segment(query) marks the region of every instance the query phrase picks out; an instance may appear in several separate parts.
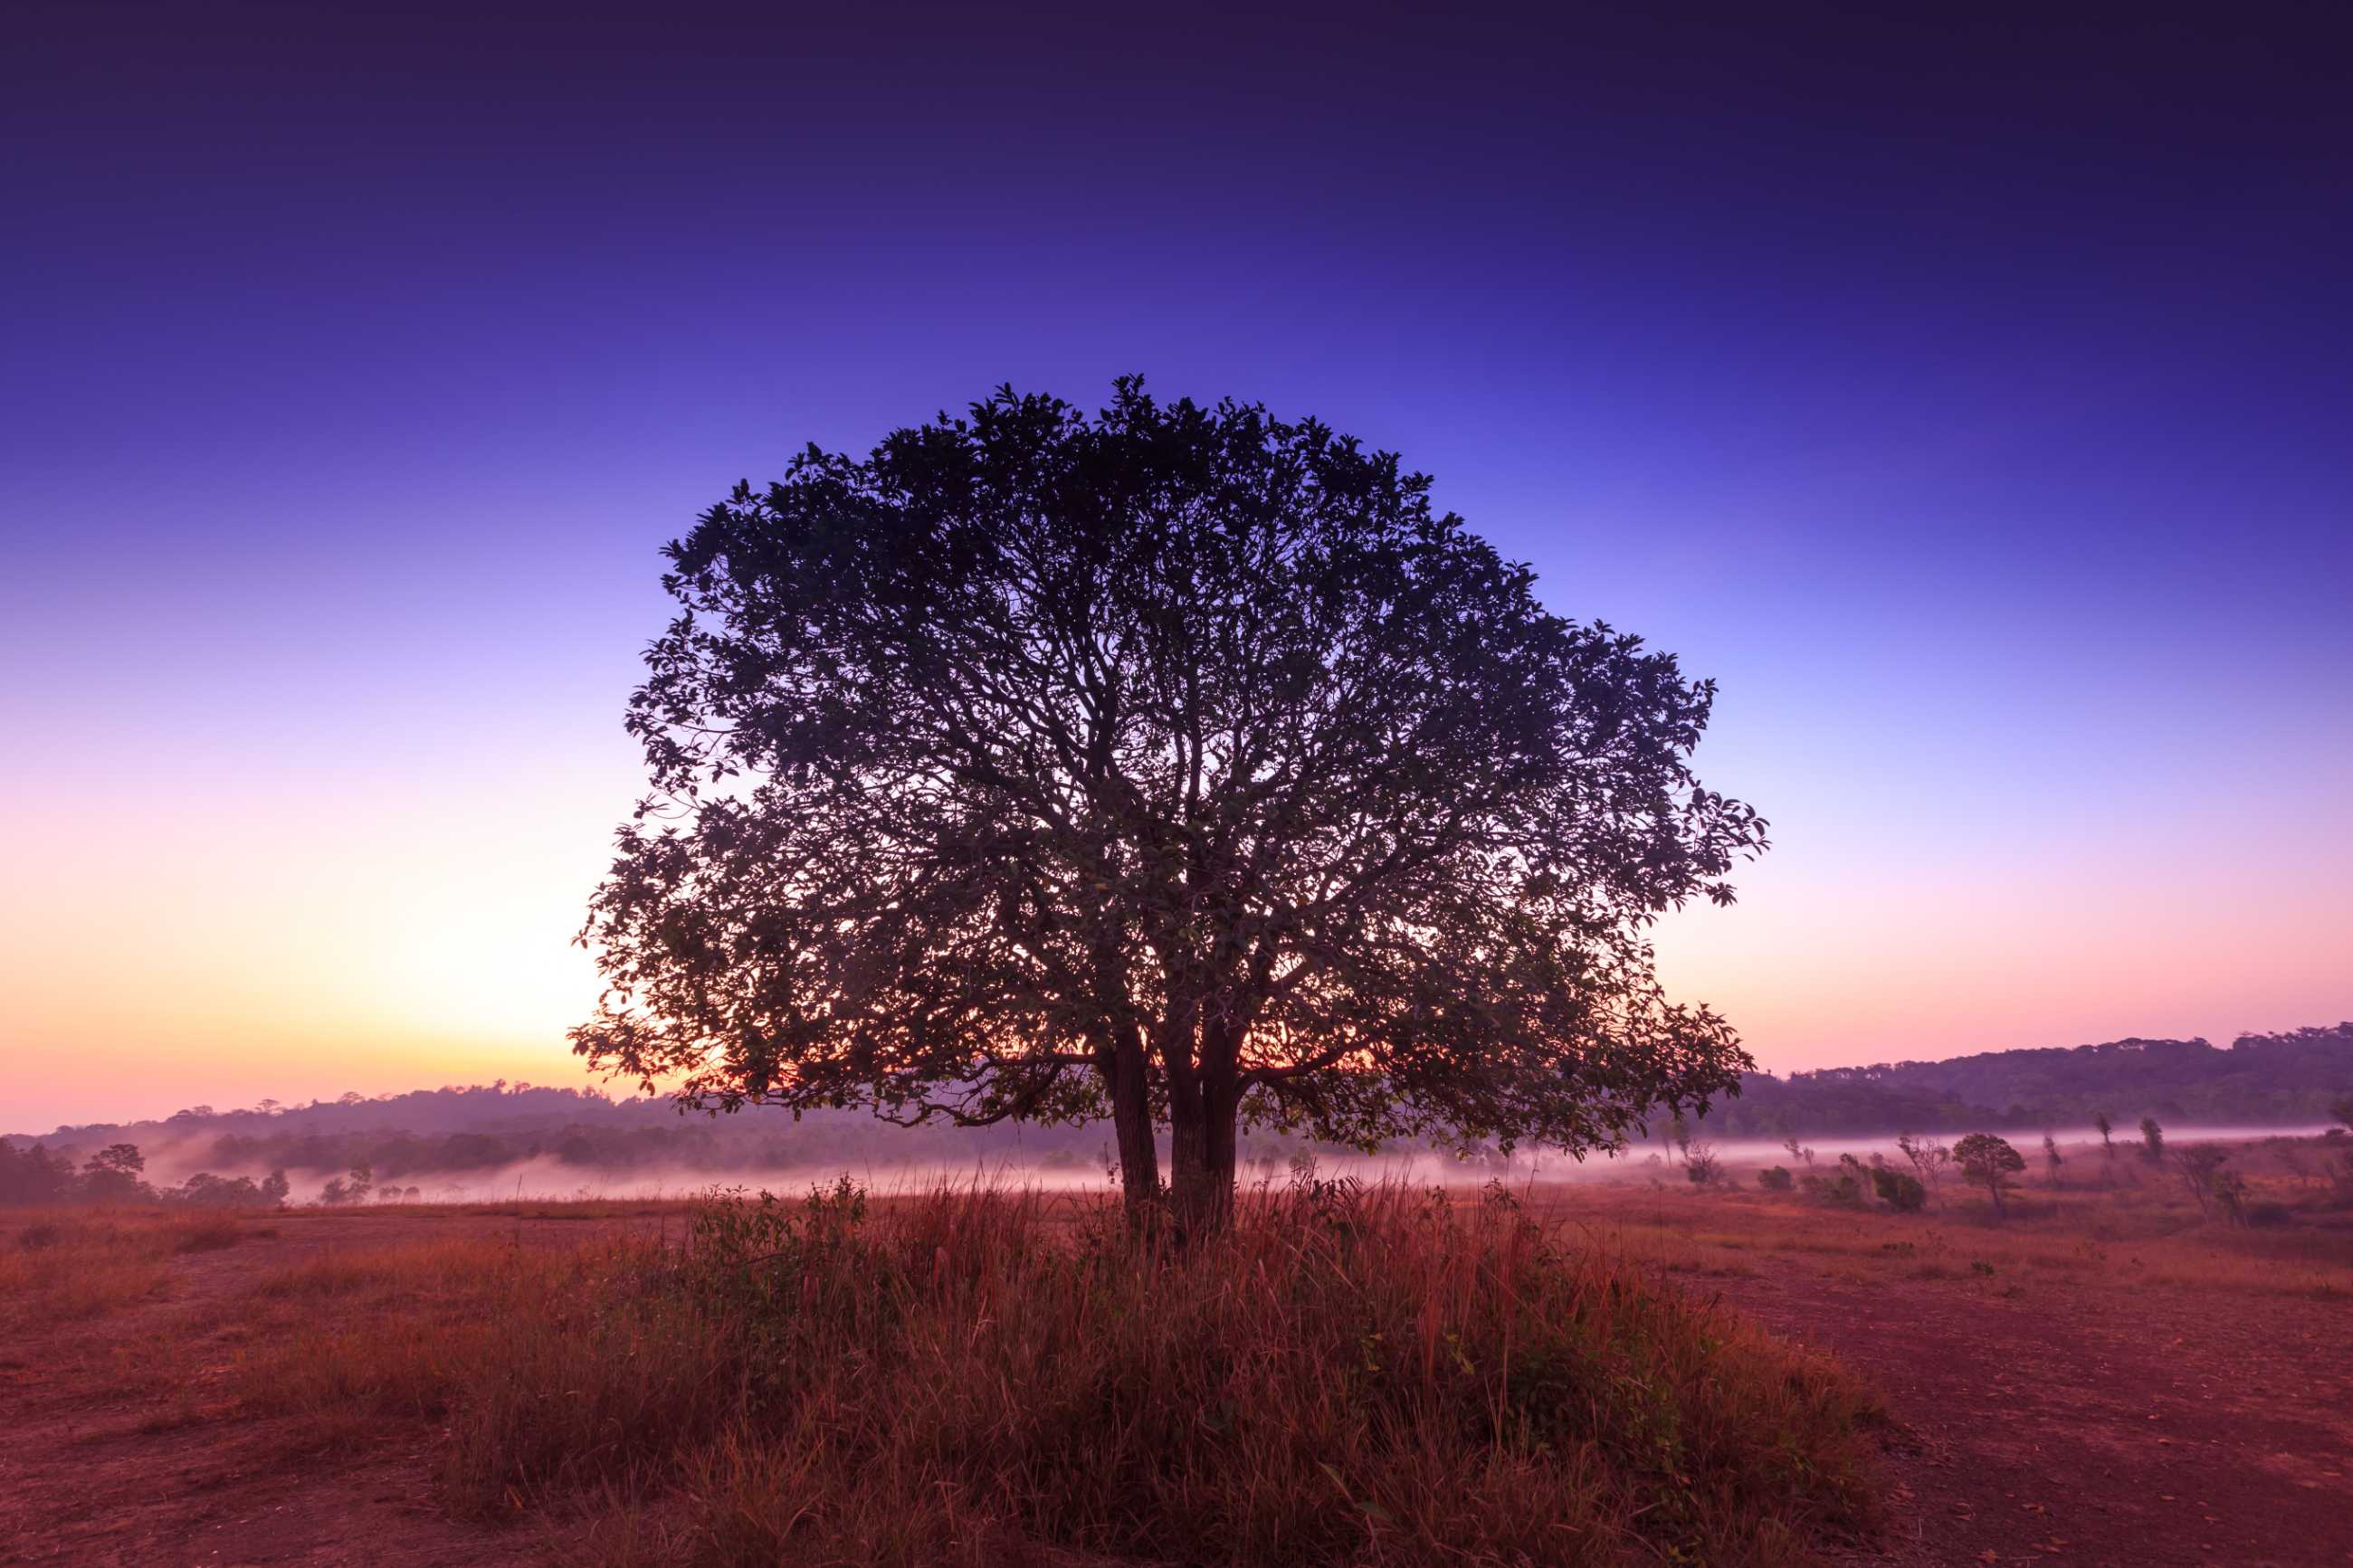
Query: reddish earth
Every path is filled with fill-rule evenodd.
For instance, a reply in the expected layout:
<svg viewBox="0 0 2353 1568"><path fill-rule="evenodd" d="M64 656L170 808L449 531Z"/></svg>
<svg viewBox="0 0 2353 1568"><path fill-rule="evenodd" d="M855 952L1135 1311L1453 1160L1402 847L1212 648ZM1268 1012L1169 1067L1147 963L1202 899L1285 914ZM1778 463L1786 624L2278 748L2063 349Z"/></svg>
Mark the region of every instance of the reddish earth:
<svg viewBox="0 0 2353 1568"><path fill-rule="evenodd" d="M2170 1286L2135 1293L2106 1285L2042 1280L2023 1296L1945 1280L1860 1281L1789 1259L1762 1276L1704 1283L1773 1329L1835 1352L1883 1387L1897 1426L1889 1458L1895 1518L1887 1551L1860 1560L1894 1564L2336 1565L2353 1564L2353 1309L2336 1301ZM225 1251L175 1258L170 1297L89 1323L56 1323L0 1352L0 1562L100 1565L302 1564L390 1568L562 1562L559 1541L453 1521L435 1503L428 1431L390 1433L371 1452L291 1458L284 1425L237 1415L221 1384L234 1343L224 1310L267 1272L355 1235L371 1243L479 1229L533 1241L577 1238L577 1221L309 1217ZM133 1345L174 1346L182 1391L141 1386Z"/></svg>
<svg viewBox="0 0 2353 1568"><path fill-rule="evenodd" d="M2353 1313L2346 1302L2171 1287L2134 1293L2110 1286L2039 1279L2020 1297L1937 1281L1841 1282L1793 1266L1719 1283L1724 1298L1779 1333L1829 1350L1884 1390L1900 1434L1891 1446L1897 1521L1886 1553L1863 1560L1902 1564L2020 1563L2278 1568L2353 1564Z"/></svg>
<svg viewBox="0 0 2353 1568"><path fill-rule="evenodd" d="M341 1245L369 1245L453 1236L459 1226L498 1226L501 1236L519 1231L512 1221L385 1219L303 1218L223 1250L174 1257L169 1296L88 1323L58 1322L0 1352L0 1562L115 1568L296 1564L327 1568L501 1568L555 1561L543 1541L453 1521L437 1505L430 1479L430 1432L392 1430L367 1454L304 1455L289 1422L254 1419L237 1411L221 1385L236 1344L221 1331L226 1310L267 1273ZM183 1393L142 1390L138 1346L165 1344L187 1378ZM520 1230L541 1239L579 1237L579 1225L526 1221Z"/></svg>

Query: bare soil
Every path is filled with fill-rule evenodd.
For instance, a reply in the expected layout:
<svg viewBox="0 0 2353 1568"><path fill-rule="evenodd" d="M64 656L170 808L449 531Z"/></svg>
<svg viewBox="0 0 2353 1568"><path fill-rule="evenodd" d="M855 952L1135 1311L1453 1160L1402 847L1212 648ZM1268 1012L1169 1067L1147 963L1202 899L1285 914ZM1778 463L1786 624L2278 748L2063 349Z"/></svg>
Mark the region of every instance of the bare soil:
<svg viewBox="0 0 2353 1568"><path fill-rule="evenodd" d="M253 1418L222 1388L238 1348L231 1307L266 1274L337 1247L448 1237L469 1227L537 1242L578 1240L582 1226L565 1222L324 1215L274 1219L231 1248L173 1257L170 1288L161 1298L90 1322L56 1321L0 1352L0 1563L89 1565L92 1568L287 1564L362 1568L500 1568L559 1561L552 1539L453 1521L437 1502L431 1479L432 1431L389 1428L368 1451L307 1452L293 1422ZM142 1386L141 1347L154 1346L176 1362L177 1392Z"/></svg>
<svg viewBox="0 0 2353 1568"><path fill-rule="evenodd" d="M1831 1351L1883 1387L1894 1422L1888 1457L1894 1521L1886 1549L1858 1561L1899 1565L2006 1563L2311 1568L2353 1564L2353 1309L2346 1301L2171 1285L2134 1291L2088 1280L1873 1279L1800 1258L1777 1258L1753 1277L1682 1279L1680 1288L1721 1296L1775 1331ZM389 1430L364 1451L304 1452L286 1425L243 1413L223 1387L240 1346L232 1306L267 1273L332 1247L479 1234L538 1245L579 1240L583 1221L454 1215L308 1215L280 1220L226 1250L175 1257L162 1297L92 1321L47 1323L0 1349L0 1562L100 1565L304 1564L388 1568L562 1563L566 1541L559 1531L479 1525L451 1518L434 1496L432 1430ZM142 1357L170 1357L171 1377L142 1375Z"/></svg>
<svg viewBox="0 0 2353 1568"><path fill-rule="evenodd" d="M1898 1429L1889 1451L1897 1520L1885 1552L1864 1560L1897 1564L2050 1563L2307 1568L2353 1563L2353 1314L2345 1302L2168 1287L2133 1294L2098 1284L2039 1279L2021 1288L1985 1282L1851 1280L1778 1263L1758 1277L1707 1281L1731 1303L1778 1332L1831 1352L1883 1388Z"/></svg>

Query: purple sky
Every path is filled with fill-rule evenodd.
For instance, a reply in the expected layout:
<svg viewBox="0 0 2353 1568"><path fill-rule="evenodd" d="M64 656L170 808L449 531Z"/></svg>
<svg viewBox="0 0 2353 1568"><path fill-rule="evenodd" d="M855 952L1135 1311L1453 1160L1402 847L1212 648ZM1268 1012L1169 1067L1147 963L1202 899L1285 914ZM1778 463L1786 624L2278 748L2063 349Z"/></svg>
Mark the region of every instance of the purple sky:
<svg viewBox="0 0 2353 1568"><path fill-rule="evenodd" d="M0 418L0 1126L492 1076L573 1079L561 1037L594 985L568 939L639 774L617 722L638 649L661 620L656 548L739 477L770 478L802 442L854 447L1007 381L1091 402L1130 370L1163 394L1255 397L1401 451L1477 529L1537 566L1554 607L1641 631L1724 687L1702 773L1768 814L1778 844L1735 908L1672 921L1662 942L1674 988L1724 1006L1773 1068L2153 1034L2229 1035L2353 1016L2353 49L2329 8L2216 11L2193 29L2143 10L2061 30L1975 8L1946 25L1763 8L1704 27L1598 10L1174 12L1140 23L1120 7L575 8L19 5L0 59L5 353Z"/></svg>

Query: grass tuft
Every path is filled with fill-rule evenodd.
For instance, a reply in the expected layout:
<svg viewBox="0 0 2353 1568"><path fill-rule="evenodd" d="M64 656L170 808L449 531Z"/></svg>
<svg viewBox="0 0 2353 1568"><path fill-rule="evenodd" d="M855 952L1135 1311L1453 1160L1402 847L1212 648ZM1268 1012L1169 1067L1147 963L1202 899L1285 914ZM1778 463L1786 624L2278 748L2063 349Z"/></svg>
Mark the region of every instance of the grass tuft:
<svg viewBox="0 0 2353 1568"><path fill-rule="evenodd" d="M492 1516L533 1508L598 1520L578 1552L607 1563L990 1563L1055 1554L1199 1563L1810 1562L1824 1537L1867 1533L1874 1519L1867 1458L1878 1405L1848 1374L1501 1203L1463 1207L1398 1189L1324 1188L1251 1199L1232 1233L1184 1247L1130 1232L1111 1211L1061 1211L1037 1195L944 1191L877 1206L847 1186L804 1202L718 1200L695 1212L683 1249L626 1237L573 1248L507 1248L450 1267L444 1245L314 1261L271 1279L269 1289L315 1302L316 1328L254 1375L251 1397L332 1422L397 1411L429 1417L448 1431L445 1479L459 1505ZM479 1296L463 1309L434 1293L467 1278Z"/></svg>

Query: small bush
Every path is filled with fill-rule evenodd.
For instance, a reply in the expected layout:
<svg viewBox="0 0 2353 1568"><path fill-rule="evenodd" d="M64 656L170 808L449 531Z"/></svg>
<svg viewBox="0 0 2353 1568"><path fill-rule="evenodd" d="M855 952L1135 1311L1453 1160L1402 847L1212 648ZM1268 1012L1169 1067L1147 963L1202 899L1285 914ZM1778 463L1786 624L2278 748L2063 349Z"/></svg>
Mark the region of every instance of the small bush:
<svg viewBox="0 0 2353 1568"><path fill-rule="evenodd" d="M1925 1207L1927 1195L1924 1184L1914 1176L1885 1167L1874 1167L1872 1171L1873 1186L1878 1198L1898 1213L1915 1213Z"/></svg>
<svg viewBox="0 0 2353 1568"><path fill-rule="evenodd" d="M1864 1206L1863 1189L1858 1178L1850 1172L1829 1177L1808 1175L1801 1179L1801 1186L1808 1195L1833 1206L1852 1208Z"/></svg>
<svg viewBox="0 0 2353 1568"><path fill-rule="evenodd" d="M1786 1167L1771 1166L1759 1172L1757 1181L1759 1187L1767 1191L1786 1192L1792 1190L1794 1183L1791 1173Z"/></svg>
<svg viewBox="0 0 2353 1568"><path fill-rule="evenodd" d="M2277 1202L2267 1201L2252 1204L2244 1210L2244 1224L2250 1227L2267 1228L2285 1226L2293 1223L2291 1211L2284 1205Z"/></svg>

